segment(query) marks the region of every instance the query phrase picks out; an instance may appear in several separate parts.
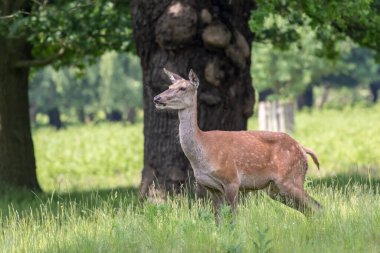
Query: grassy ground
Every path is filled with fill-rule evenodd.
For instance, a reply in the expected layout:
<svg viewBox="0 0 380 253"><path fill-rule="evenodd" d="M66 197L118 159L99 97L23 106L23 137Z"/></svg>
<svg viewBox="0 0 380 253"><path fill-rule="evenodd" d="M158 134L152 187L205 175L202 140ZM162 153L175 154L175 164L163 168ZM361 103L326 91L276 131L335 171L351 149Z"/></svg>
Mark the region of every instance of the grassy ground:
<svg viewBox="0 0 380 253"><path fill-rule="evenodd" d="M34 132L39 179L46 194L38 194L25 190L14 189L4 186L0 187L0 252L380 252L380 181L379 177L380 161L380 106L369 108L356 108L349 110L303 112L297 115L297 129L294 135L301 143L314 149L318 154L322 164L320 173L312 165L306 185L307 190L326 207L324 212L307 219L298 213L271 200L264 193L252 194L242 197L235 222L232 221L227 208L223 208L223 222L216 227L209 203L179 195L162 204L140 203L136 197L136 189L142 164L142 126L107 125L72 127L59 132L48 129L39 129ZM257 123L251 120L250 129Z"/></svg>

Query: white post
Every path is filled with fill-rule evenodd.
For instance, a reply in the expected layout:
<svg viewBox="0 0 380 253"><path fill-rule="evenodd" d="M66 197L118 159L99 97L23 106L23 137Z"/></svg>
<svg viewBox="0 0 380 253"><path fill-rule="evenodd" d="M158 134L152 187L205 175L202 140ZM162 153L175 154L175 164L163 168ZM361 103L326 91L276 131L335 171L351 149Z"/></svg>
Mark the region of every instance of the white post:
<svg viewBox="0 0 380 253"><path fill-rule="evenodd" d="M259 122L259 130L275 131L288 132L288 133L293 131L295 122L294 121L294 105L292 102L286 103L282 103L278 101L271 102L268 101L264 102L259 102L259 110L258 114Z"/></svg>

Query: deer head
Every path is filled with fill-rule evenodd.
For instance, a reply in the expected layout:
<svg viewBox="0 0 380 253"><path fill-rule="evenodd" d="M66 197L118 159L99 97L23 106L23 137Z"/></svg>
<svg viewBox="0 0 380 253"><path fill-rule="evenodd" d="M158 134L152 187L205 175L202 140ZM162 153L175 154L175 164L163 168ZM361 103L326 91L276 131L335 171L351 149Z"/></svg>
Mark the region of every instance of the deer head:
<svg viewBox="0 0 380 253"><path fill-rule="evenodd" d="M164 71L168 76L172 83L167 90L156 96L155 96L153 100L157 109L163 109L182 110L193 106L196 100L197 89L199 85L199 80L193 70L190 70L189 75L189 80L186 80L178 75L173 73L169 71L164 68Z"/></svg>

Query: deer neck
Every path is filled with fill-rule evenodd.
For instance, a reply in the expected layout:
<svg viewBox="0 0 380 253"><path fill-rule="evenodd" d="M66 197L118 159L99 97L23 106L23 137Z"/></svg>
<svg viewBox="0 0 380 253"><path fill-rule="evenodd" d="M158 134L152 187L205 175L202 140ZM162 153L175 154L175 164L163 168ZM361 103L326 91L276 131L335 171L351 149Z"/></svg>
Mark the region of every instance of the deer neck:
<svg viewBox="0 0 380 253"><path fill-rule="evenodd" d="M199 139L201 131L198 126L197 115L197 95L195 94L193 99L194 103L192 107L189 107L185 109L178 111L179 121L180 121L179 128L179 132L180 142L183 150L185 154L190 160L195 157L200 151L200 146Z"/></svg>

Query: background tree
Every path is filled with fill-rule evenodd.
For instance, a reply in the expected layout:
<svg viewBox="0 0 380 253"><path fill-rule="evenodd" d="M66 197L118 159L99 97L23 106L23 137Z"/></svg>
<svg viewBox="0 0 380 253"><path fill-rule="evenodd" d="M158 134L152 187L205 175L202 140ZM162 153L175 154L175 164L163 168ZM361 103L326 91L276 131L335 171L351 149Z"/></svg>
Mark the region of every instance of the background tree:
<svg viewBox="0 0 380 253"><path fill-rule="evenodd" d="M280 80L273 80L271 85L260 82L256 83L261 90L260 86L276 86L275 90L283 89L282 96L287 96L304 91L299 96L303 101L312 95L312 86L319 85L323 87L326 99L330 88L349 86L368 85L369 76L374 84L379 77L372 75L379 65L374 62L374 57L380 53L380 46L379 42L380 34L378 27L380 27L380 1L276 1L265 1L257 0L258 9L251 14L250 27L257 34L255 41L263 43L267 47L274 47L267 54L278 57L279 62L273 63L272 69L277 69L277 74L274 78L282 79L286 76L299 76L294 81L285 83ZM260 64L260 59L258 63L254 65L254 77L258 75L258 80L263 80L256 70L266 65ZM264 51L254 47L257 56ZM357 47L368 47L368 51ZM356 50L356 61L352 58ZM294 71L298 64L298 74ZM273 75L268 75L268 79L273 79ZM266 56L260 57L266 61Z"/></svg>
<svg viewBox="0 0 380 253"><path fill-rule="evenodd" d="M18 186L23 186L39 190L36 174L34 152L30 129L28 106L28 82L30 67L36 67L46 65L55 62L55 66L61 66L67 64L83 65L86 60L90 60L100 55L106 50L114 49L121 50L128 50L130 45L129 36L129 24L128 6L121 1L102 1L98 0L68 1L51 1L1 0L0 5L0 105L0 180ZM124 15L119 15L121 11Z"/></svg>
<svg viewBox="0 0 380 253"><path fill-rule="evenodd" d="M298 42L301 37L299 27L309 26L315 31L317 40L324 44L319 51L318 55L333 58L339 55L337 48L338 41L346 40L347 37L359 45L365 47L375 50L378 58L380 55L380 0L371 1L363 0L350 0L342 2L338 0L326 1L300 1L292 0L288 1L274 0L257 0L258 9L251 15L250 25L251 29L257 33L256 41L269 41L278 48L286 49L290 44ZM277 17L281 17L281 22L277 22ZM267 22L269 17L273 22Z"/></svg>
<svg viewBox="0 0 380 253"><path fill-rule="evenodd" d="M83 68L73 67L66 67L56 70L49 66L37 71L31 78L29 91L31 103L38 113L50 115L48 113L52 105L65 115L70 122L76 119L83 123L90 121L94 119L101 120L103 115L110 115L113 111L118 113L122 118L127 117L134 110L142 110L142 103L141 70L138 58L131 54L123 54L112 51L104 54L94 63Z"/></svg>

